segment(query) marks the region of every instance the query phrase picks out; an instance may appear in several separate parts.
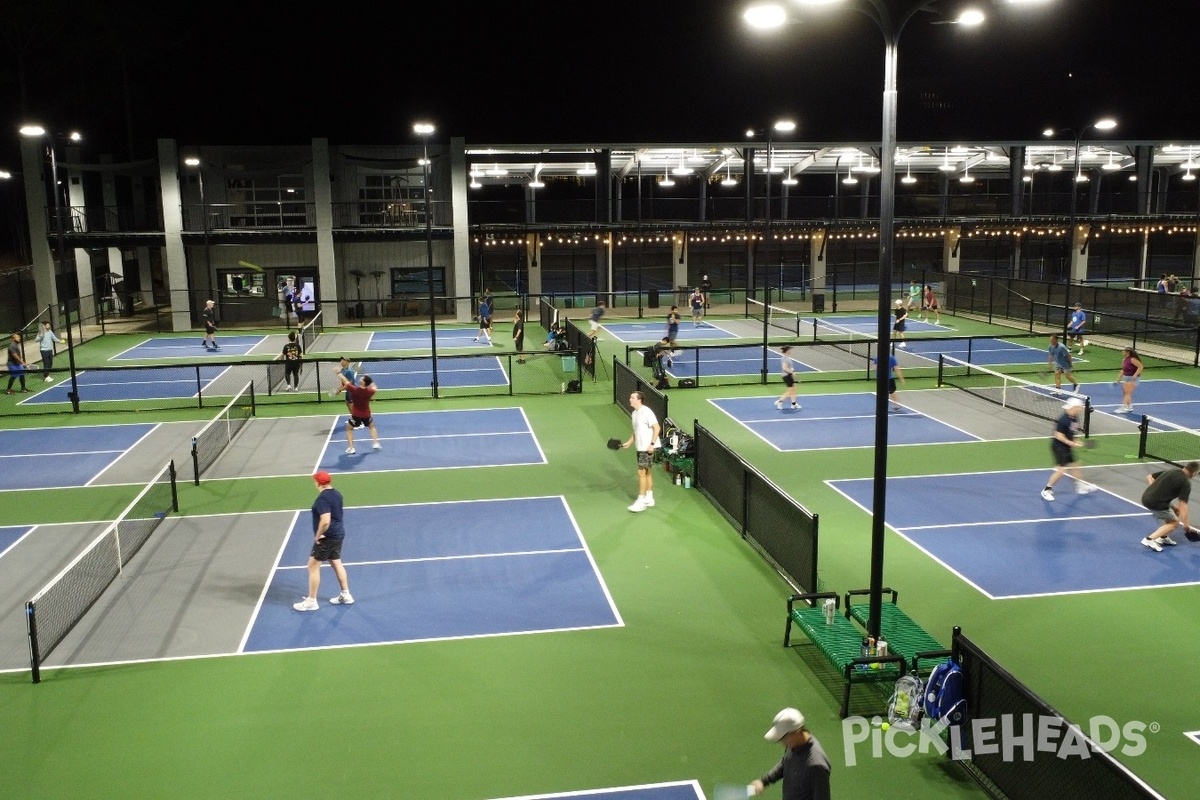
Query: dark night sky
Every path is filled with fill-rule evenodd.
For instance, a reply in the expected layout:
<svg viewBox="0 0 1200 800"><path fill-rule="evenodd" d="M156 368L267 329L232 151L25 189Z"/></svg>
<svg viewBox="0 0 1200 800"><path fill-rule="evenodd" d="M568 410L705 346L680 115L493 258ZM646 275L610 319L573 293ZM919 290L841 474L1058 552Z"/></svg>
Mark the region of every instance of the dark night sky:
<svg viewBox="0 0 1200 800"><path fill-rule="evenodd" d="M385 144L414 141L410 123L421 116L435 121L441 136L462 136L469 143L737 142L746 128L788 113L799 120L798 140L879 140L883 39L867 17L848 11L820 14L769 35L753 32L742 22L743 0L612 0L602 3L531 3L269 4L214 0L196 6L71 0L7 0L0 9L0 120L13 135L0 138L0 168L18 169L15 130L21 118L39 118L49 129L79 128L87 134L89 155L152 157L156 137L176 138L182 144L303 144L318 135L336 144ZM1200 111L1189 80L1200 5L1192 0L1048 0L1019 14L1001 0L974 0L990 17L980 29L928 24L939 16L922 13L905 30L900 45L900 140L951 141L1037 138L1045 125L1079 126L1108 114L1120 119L1119 139L1200 139ZM934 91L946 107L924 108L918 94ZM24 56L26 101L19 91L18 52ZM0 202L11 202L12 188L0 186Z"/></svg>

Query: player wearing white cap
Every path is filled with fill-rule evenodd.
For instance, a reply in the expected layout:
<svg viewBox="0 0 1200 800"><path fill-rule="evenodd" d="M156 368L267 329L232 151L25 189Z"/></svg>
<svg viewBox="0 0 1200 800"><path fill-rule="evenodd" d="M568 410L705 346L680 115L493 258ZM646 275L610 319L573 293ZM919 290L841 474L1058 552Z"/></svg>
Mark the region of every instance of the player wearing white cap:
<svg viewBox="0 0 1200 800"><path fill-rule="evenodd" d="M772 726L763 737L768 741L781 743L784 748L784 754L780 761L760 778L750 782L749 789L756 795L761 795L766 787L782 780L782 800L830 800L830 763L822 746L806 727L804 715L795 708L785 708L775 716Z"/></svg>

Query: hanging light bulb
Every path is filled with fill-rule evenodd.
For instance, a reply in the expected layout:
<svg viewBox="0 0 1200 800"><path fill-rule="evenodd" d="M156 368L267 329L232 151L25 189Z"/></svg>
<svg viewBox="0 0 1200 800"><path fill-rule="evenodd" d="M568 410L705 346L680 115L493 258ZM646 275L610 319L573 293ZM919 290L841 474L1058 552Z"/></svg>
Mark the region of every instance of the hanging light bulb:
<svg viewBox="0 0 1200 800"><path fill-rule="evenodd" d="M1106 171L1113 171L1120 170L1121 168L1120 164L1116 163L1113 158L1114 155L1111 151L1109 154L1109 160L1107 164L1102 165L1102 169Z"/></svg>
<svg viewBox="0 0 1200 800"><path fill-rule="evenodd" d="M911 175L911 165L912 159L911 156L906 157L906 175L901 180L902 183L907 184L912 184L917 182L917 178Z"/></svg>
<svg viewBox="0 0 1200 800"><path fill-rule="evenodd" d="M596 168L592 162L589 162L576 170L577 174L583 176L593 176L597 174Z"/></svg>
<svg viewBox="0 0 1200 800"><path fill-rule="evenodd" d="M944 155L944 160L943 164L939 166L939 170L946 172L950 172L955 171L955 167L949 162L949 149L947 149Z"/></svg>
<svg viewBox="0 0 1200 800"><path fill-rule="evenodd" d="M670 177L667 167L664 164L664 177L659 180L659 185L665 187L670 187L675 185L675 183Z"/></svg>
<svg viewBox="0 0 1200 800"><path fill-rule="evenodd" d="M857 184L858 180L853 175L851 170L848 165L847 177L842 180L842 183L846 185L852 185Z"/></svg>
<svg viewBox="0 0 1200 800"><path fill-rule="evenodd" d="M727 176L720 182L724 186L733 186L737 185L738 181L732 177L731 170L731 165L727 160Z"/></svg>
<svg viewBox="0 0 1200 800"><path fill-rule="evenodd" d="M679 166L672 170L673 174L680 176L689 175L693 173L693 168L689 167L684 164L684 157L681 152Z"/></svg>

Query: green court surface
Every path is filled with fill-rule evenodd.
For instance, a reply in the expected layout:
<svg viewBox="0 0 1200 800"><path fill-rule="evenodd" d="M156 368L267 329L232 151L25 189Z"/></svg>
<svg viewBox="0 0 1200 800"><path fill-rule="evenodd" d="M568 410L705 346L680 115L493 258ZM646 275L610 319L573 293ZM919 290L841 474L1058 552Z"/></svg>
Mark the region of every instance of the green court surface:
<svg viewBox="0 0 1200 800"><path fill-rule="evenodd" d="M674 486L656 469L656 507L636 515L625 510L636 490L633 454L606 450L607 438L628 436L628 426L603 375L577 395L388 402L379 411L521 406L549 462L539 465L338 476L348 506L552 495L564 496L624 623L616 628L46 670L38 686L27 671L0 673L0 797L334 797L486 800L696 779L711 799L715 785L748 782L776 763L781 749L761 738L780 707L798 706L831 758L836 798L965 798L985 796L966 772L936 754L873 757L868 744L859 744L851 767L839 715L840 683L810 647L782 647L788 586L697 490ZM1144 754L1118 758L1167 798L1194 797L1199 744L1184 734L1200 728L1186 679L1200 653L1191 634L1200 585L991 601L891 530L886 535L885 583L899 590L903 609L924 628L947 643L955 625L1042 698L1077 724L1099 715L1150 725ZM689 428L695 418L820 518L821 588L841 592L869 584L870 517L824 482L872 475L871 448L779 453L706 401L714 397L778 395L777 384L670 391L671 418ZM892 448L888 474L913 475L1051 467L1046 436L1008 441ZM179 482L181 515L309 508L314 488L306 477ZM38 492L4 492L5 525L115 518L137 487L99 487ZM1089 463L1136 464L1137 436L1113 436L1086 457ZM39 426L145 420L147 415L92 414L39 416ZM870 391L870 381L802 382L800 393ZM261 405L259 417L331 413L325 404ZM1091 381L1117 368L1117 352L1094 348ZM872 713L882 706L869 689L857 689L850 710ZM1195 369L1175 367L1150 376L1200 384ZM1131 519L1130 547L1151 527L1148 515ZM917 373L903 391L932 389L932 377ZM151 414L152 419L205 418L206 411ZM938 496L930 504L980 503L985 498ZM310 469L279 454L280 474ZM1162 557L1198 558L1185 541ZM10 597L2 614L23 614L24 597ZM27 417L0 415L3 426L29 426ZM983 333L986 326L943 317L961 328ZM225 558L238 559L238 542L229 542ZM196 570L221 570L219 561L196 564Z"/></svg>

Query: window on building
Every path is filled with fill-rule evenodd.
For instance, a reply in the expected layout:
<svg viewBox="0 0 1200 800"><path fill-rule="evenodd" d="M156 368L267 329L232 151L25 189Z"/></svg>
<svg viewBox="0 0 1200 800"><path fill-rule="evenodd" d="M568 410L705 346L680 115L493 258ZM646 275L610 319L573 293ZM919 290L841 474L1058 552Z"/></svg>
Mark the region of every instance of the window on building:
<svg viewBox="0 0 1200 800"><path fill-rule="evenodd" d="M229 179L226 189L229 206L229 218L231 227L310 227L304 175L284 175L247 179Z"/></svg>

